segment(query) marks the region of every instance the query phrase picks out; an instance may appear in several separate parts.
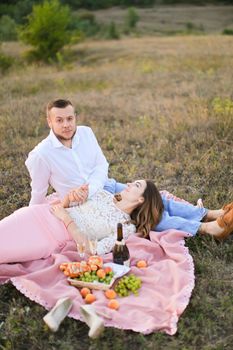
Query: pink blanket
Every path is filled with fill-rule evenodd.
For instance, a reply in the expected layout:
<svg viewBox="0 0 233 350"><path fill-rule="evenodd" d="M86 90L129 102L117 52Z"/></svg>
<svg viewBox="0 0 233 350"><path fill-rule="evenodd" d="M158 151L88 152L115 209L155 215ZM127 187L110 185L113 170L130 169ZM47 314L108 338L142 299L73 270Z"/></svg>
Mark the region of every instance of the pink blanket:
<svg viewBox="0 0 233 350"><path fill-rule="evenodd" d="M142 278L142 286L138 296L131 295L123 298L118 298L121 308L117 311L107 308L107 300L102 291L94 291L97 300L94 304L96 310L108 315L111 319L105 319L105 326L132 330L146 334L159 330L171 335L176 334L178 319L188 304L194 285L194 271L192 258L184 244L184 237L190 236L186 232L170 230L158 233L152 231L150 235L151 241L132 236L127 241L131 257L131 272ZM59 265L66 261L77 261L77 255L75 244L70 241L60 251L48 258L20 264L0 264L0 283L12 282L15 287L29 298L49 310L60 297L69 296L73 301L73 306L68 316L82 320L79 310L80 305L83 304L83 300L77 288L68 285L65 276L59 270ZM148 267L143 269L137 269L136 262L141 259L148 261ZM108 253L104 258L104 262L111 261L112 255Z"/></svg>

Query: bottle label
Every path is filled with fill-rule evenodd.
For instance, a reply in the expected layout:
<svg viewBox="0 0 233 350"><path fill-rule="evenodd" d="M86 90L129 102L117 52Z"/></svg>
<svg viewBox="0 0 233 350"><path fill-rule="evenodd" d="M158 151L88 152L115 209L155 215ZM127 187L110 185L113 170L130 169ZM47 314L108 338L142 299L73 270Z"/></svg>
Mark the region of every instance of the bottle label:
<svg viewBox="0 0 233 350"><path fill-rule="evenodd" d="M126 260L123 260L122 257L120 258L114 258L113 261L115 264L123 265L129 267L130 267L130 259Z"/></svg>
<svg viewBox="0 0 233 350"><path fill-rule="evenodd" d="M129 267L130 267L130 259L129 259L125 261L124 261L123 265Z"/></svg>

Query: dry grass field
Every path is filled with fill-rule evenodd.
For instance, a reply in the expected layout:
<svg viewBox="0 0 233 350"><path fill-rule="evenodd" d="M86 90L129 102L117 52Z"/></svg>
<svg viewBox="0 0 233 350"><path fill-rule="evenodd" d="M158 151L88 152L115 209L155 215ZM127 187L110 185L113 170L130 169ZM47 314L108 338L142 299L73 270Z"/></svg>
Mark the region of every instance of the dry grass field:
<svg viewBox="0 0 233 350"><path fill-rule="evenodd" d="M30 190L29 179L24 163L28 153L48 133L44 109L49 100L60 97L69 98L76 105L79 117L78 123L91 125L110 164L110 175L121 181L144 177L153 179L160 189L165 189L194 203L201 196L206 207L216 208L233 199L233 37L211 35L204 36L148 37L109 41L88 42L73 47L72 59L61 65L50 67L42 65L26 65L23 60L6 75L1 77L0 92L1 99L0 112L0 161L1 177L0 195L1 219L23 205L28 205ZM186 241L195 264L196 285L189 305L179 321L178 333L173 337L160 333L155 333L148 336L114 329L107 329L102 337L95 341L88 339L86 326L80 322L67 318L57 334L50 334L43 325L42 318L45 313L43 308L30 301L9 285L0 287L0 349L37 349L88 350L101 349L116 349L187 350L191 349L212 350L233 349L233 242L231 238L222 243L217 243L209 237L197 237ZM18 57L25 48L11 44L4 44L3 51Z"/></svg>
<svg viewBox="0 0 233 350"><path fill-rule="evenodd" d="M233 29L233 6L213 6L209 5L205 6L179 5L164 6L158 5L152 8L140 8L136 10L139 16L139 21L137 26L138 30L136 33L142 35L146 33L154 35L161 35L183 33L187 33L187 31L193 31L197 33L218 34L222 32L225 28L229 28ZM98 21L106 24L113 20L120 29L124 28L125 24L125 18L127 14L127 9L121 8L109 8L111 9L95 11L95 15Z"/></svg>

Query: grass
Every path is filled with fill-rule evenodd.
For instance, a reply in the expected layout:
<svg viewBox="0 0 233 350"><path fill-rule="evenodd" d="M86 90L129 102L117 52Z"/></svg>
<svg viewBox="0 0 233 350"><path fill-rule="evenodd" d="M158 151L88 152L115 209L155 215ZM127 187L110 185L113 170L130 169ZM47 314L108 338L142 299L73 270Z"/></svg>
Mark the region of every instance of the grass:
<svg viewBox="0 0 233 350"><path fill-rule="evenodd" d="M206 207L216 208L233 199L233 157L232 153L233 127L232 77L233 67L233 39L229 36L191 36L133 38L116 41L87 42L73 48L73 61L63 66L19 65L1 77L0 136L1 141L0 156L1 179L0 196L1 218L28 203L30 192L29 179L24 163L28 153L48 132L44 112L45 104L51 99L62 97L71 99L77 107L80 124L91 125L110 164L110 175L121 181L144 177L154 179L160 189L166 189L194 203L199 197L203 198ZM223 243L217 243L208 237L198 238L186 240L195 263L196 285L189 305L179 321L177 334L172 337L158 332L147 336L131 332L108 328L100 339L93 341L87 337L88 328L82 323L71 319L66 319L57 334L49 333L42 321L45 310L22 295L10 284L0 287L0 350L15 349L62 349L67 350L76 349L162 349L189 350L193 349L212 350L233 349L233 324L233 257L232 238ZM3 50L17 59L26 48L9 43L3 45Z"/></svg>
<svg viewBox="0 0 233 350"><path fill-rule="evenodd" d="M233 30L233 6L219 6L213 5L199 6L179 4L177 5L166 5L168 6L158 5L151 8L137 8L136 10L140 18L137 26L137 30L134 31L134 35L163 35L192 34L219 34L226 29ZM105 24L109 24L113 20L122 33L126 27L125 20L127 12L127 8L117 8L119 7L95 11L94 13L98 21Z"/></svg>

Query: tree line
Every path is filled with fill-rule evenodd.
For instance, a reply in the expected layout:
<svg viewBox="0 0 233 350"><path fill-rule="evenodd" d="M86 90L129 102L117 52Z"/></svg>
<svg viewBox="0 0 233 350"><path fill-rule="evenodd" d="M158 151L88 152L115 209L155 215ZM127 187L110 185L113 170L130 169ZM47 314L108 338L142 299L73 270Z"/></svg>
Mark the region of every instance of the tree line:
<svg viewBox="0 0 233 350"><path fill-rule="evenodd" d="M157 4L160 5L183 4L204 5L209 3L222 4L233 4L233 0L59 0L64 5L69 5L70 9L77 10L82 8L89 10L95 10L107 8L115 6L128 7L148 7L153 6ZM43 0L1 0L0 5L0 17L4 15L8 15L18 23L22 23L26 21L26 16L32 12L33 5L43 3Z"/></svg>

